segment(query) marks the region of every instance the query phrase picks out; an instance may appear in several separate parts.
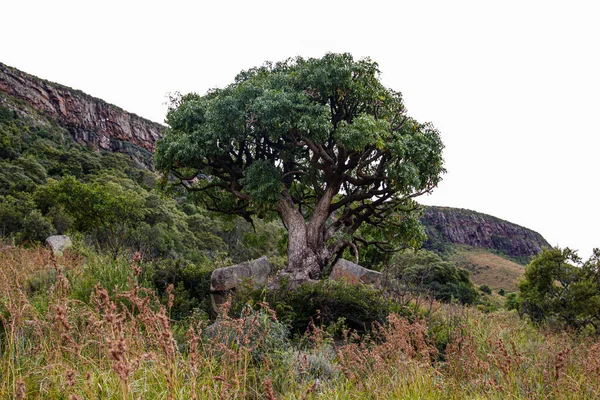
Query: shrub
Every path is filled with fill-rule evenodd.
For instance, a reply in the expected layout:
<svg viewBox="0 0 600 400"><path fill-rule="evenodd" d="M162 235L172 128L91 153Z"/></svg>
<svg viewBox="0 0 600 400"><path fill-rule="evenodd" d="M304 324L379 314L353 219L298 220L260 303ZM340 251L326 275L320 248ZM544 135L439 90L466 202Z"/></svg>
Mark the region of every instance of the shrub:
<svg viewBox="0 0 600 400"><path fill-rule="evenodd" d="M589 329L595 333L599 333L600 321L600 256L600 249L595 249L593 254L588 261L584 262L575 252L567 248L563 249L545 249L526 267L524 279L518 284L520 303L520 312L527 315L536 323L544 322L555 328L569 328L577 330Z"/></svg>
<svg viewBox="0 0 600 400"><path fill-rule="evenodd" d="M142 266L142 279L157 290L162 297L167 296L167 288L173 284L175 297L171 313L171 317L175 319L182 319L191 314L194 309L200 309L203 313L207 314L211 312L210 291L210 282L211 276L214 266L208 265L200 265L182 260L164 259L164 260L149 262Z"/></svg>
<svg viewBox="0 0 600 400"><path fill-rule="evenodd" d="M484 284L480 286L479 285L479 290L484 293L490 295L492 294L492 290L491 289L488 285Z"/></svg>
<svg viewBox="0 0 600 400"><path fill-rule="evenodd" d="M382 292L363 286L355 286L340 282L324 280L316 283L306 283L293 290L289 290L284 283L277 291L264 291L256 290L249 293L243 290L238 292L234 300L234 309L238 309L249 297L256 302L265 299L276 312L279 319L289 324L294 333L304 333L311 322L317 325L332 326L342 319L348 327L363 332L369 330L374 322L383 323L390 312L403 312L402 308L382 295Z"/></svg>
<svg viewBox="0 0 600 400"><path fill-rule="evenodd" d="M206 328L206 334L212 346L238 350L243 349L249 351L255 364L262 362L265 358L270 357L279 352L283 352L289 348L288 337L288 327L277 319L273 311L265 304L260 304L256 310L249 303L244 306L239 317L233 318L227 316L229 304L225 303L220 314L214 323ZM217 342L222 346L214 346Z"/></svg>
<svg viewBox="0 0 600 400"><path fill-rule="evenodd" d="M408 301L417 296L429 295L438 300L446 302L457 300L464 304L473 304L477 298L478 294L470 278L468 271L458 267L452 262L444 261L437 255L429 251L421 250L416 252L409 251L395 255L390 266L385 269L386 288L394 293L400 299Z"/></svg>
<svg viewBox="0 0 600 400"><path fill-rule="evenodd" d="M46 238L54 233L54 229L51 222L46 218L37 210L32 210L23 220L23 229L21 239L24 242L43 242Z"/></svg>

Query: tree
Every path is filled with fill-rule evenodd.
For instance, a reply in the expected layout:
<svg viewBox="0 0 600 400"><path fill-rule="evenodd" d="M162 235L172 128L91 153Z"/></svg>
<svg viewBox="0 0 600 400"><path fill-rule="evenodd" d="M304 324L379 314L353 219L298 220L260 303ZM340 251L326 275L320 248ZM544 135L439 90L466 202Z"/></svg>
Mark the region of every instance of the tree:
<svg viewBox="0 0 600 400"><path fill-rule="evenodd" d="M209 210L247 218L280 216L288 232L288 265L285 272L293 281L319 278L323 270L347 248L357 252L359 247L374 245L385 251L414 243L413 227L418 206L412 199L431 191L438 183L443 172L442 144L437 130L429 123L420 123L407 115L400 93L386 88L380 83L378 65L369 59L355 60L348 54L328 54L320 59L297 58L244 71L227 88L210 90L206 95L188 94L174 100L167 115L168 128L163 139L157 143L156 167L164 173L169 172ZM385 241L375 236L362 237L359 230L363 224L376 226L379 231L391 233Z"/></svg>
<svg viewBox="0 0 600 400"><path fill-rule="evenodd" d="M563 249L554 248L543 250L526 268L524 277L518 285L519 293L517 299L511 299L510 307L518 309L521 314L527 314L535 323L545 322L557 327L568 327L576 329L582 329L588 327L598 333L600 326L600 249L595 249L589 260L583 262L576 252L567 248Z"/></svg>
<svg viewBox="0 0 600 400"><path fill-rule="evenodd" d="M132 188L126 188L116 177L106 176L95 177L99 180L92 183L84 183L77 180L72 176L65 176L59 181L51 180L47 185L39 188L35 193L36 201L42 211L48 213L52 207L61 206L71 219L74 228L79 231L84 232L94 233L98 241L109 249L116 256L126 244L127 234L130 228L142 220L146 212L143 195ZM101 182L103 178L107 182Z"/></svg>
<svg viewBox="0 0 600 400"><path fill-rule="evenodd" d="M438 254L425 250L408 251L394 255L389 266L384 271L387 289L395 294L404 304L421 296L428 296L444 302L456 300L464 304L473 304L479 295L472 281L468 270L457 267L454 262L444 261Z"/></svg>

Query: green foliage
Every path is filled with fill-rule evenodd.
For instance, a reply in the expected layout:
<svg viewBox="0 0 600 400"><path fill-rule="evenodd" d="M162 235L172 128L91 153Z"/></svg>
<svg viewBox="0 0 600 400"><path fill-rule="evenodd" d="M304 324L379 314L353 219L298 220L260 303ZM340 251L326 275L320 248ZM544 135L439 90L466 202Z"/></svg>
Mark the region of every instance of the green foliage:
<svg viewBox="0 0 600 400"><path fill-rule="evenodd" d="M402 298L409 299L415 296L429 295L436 299L447 302L456 300L464 304L470 304L474 303L478 295L467 270L457 268L454 263L442 260L437 254L423 250L415 251L407 251L395 255L391 263L384 272L387 280L388 288Z"/></svg>
<svg viewBox="0 0 600 400"><path fill-rule="evenodd" d="M53 181L36 193L37 201L43 211L49 211L49 204L62 206L72 217L76 229L83 232L87 232L97 229L107 229L115 224L139 221L143 216L143 198L135 191L129 190L114 182L101 183L97 182L87 184L77 181L73 176L66 176L59 181Z"/></svg>
<svg viewBox="0 0 600 400"><path fill-rule="evenodd" d="M520 297L514 292L512 292L505 295L505 308L508 310L515 310L520 311L521 301Z"/></svg>
<svg viewBox="0 0 600 400"><path fill-rule="evenodd" d="M64 234L72 228L74 224L74 220L72 216L68 213L66 211L62 205L58 204L49 208L48 212L46 213L46 217L49 218L53 226L56 230L56 234Z"/></svg>
<svg viewBox="0 0 600 400"><path fill-rule="evenodd" d="M545 249L527 266L523 279L518 286L519 291L518 298L507 298L507 307L519 309L520 313L528 315L535 323L545 322L555 327L568 327L579 330L586 328L598 333L600 326L600 249L595 249L591 258L584 263L574 250L553 248Z"/></svg>
<svg viewBox="0 0 600 400"><path fill-rule="evenodd" d="M46 218L37 210L34 210L24 217L21 241L26 242L43 242L46 238L54 233L54 229L51 222Z"/></svg>
<svg viewBox="0 0 600 400"><path fill-rule="evenodd" d="M328 54L319 59L295 58L241 72L232 84L222 89L215 89L205 95L189 94L175 99L167 115L168 128L157 146L155 157L157 169L165 174L171 173L178 184L192 191L194 199L209 209L232 215L240 215L248 220L256 216L271 218L284 202L292 209L296 220L314 218L324 236L322 246L329 246L329 259L349 248L376 246L387 249L419 246L425 236L414 216L417 207L410 199L417 194L430 192L437 184L444 169L441 154L443 146L438 133L430 124L422 124L406 115L401 95L383 86L379 80L378 64L369 59L354 60L350 54ZM357 230L363 224L375 224L376 230ZM316 207L328 217L337 212L336 217L328 220L314 211ZM320 261L321 269L331 260Z"/></svg>
<svg viewBox="0 0 600 400"><path fill-rule="evenodd" d="M275 358L277 354L285 351L290 347L288 340L289 332L287 326L273 317L269 310L262 307L255 309L250 305L246 304L240 314L239 319L233 320L226 315L219 315L213 324L207 330L209 340L218 342L223 348L236 349L251 345L251 350L250 354L254 363L262 363L268 358Z"/></svg>
<svg viewBox="0 0 600 400"><path fill-rule="evenodd" d="M302 334L307 330L311 322L318 326L334 327L342 321L344 326L363 332L370 330L374 322L383 323L390 312L399 313L403 311L398 305L382 296L381 292L367 287L350 285L342 282L325 280L315 283L306 283L291 291L285 284L276 291L254 291L250 293L242 291L236 295L236 301L238 305L234 310L239 310L241 305L250 297L256 302L266 300L276 312L279 319L289 324L293 332Z"/></svg>
<svg viewBox="0 0 600 400"><path fill-rule="evenodd" d="M491 289L488 285L484 284L479 286L479 290L484 293L490 295L492 294L492 290Z"/></svg>
<svg viewBox="0 0 600 400"><path fill-rule="evenodd" d="M251 165L243 172L244 177L241 182L244 186L244 191L251 196L253 200L258 206L273 205L279 200L283 186L281 181L282 175L280 170L276 168L273 164L266 160L259 160Z"/></svg>
<svg viewBox="0 0 600 400"><path fill-rule="evenodd" d="M210 289L210 280L212 272L215 268L214 265L200 265L182 260L164 259L163 260L146 263L143 265L141 278L146 282L153 287L166 298L167 289L169 285L173 285L175 298L171 312L171 317L178 320L191 316L195 308L200 310L206 315L211 314Z"/></svg>

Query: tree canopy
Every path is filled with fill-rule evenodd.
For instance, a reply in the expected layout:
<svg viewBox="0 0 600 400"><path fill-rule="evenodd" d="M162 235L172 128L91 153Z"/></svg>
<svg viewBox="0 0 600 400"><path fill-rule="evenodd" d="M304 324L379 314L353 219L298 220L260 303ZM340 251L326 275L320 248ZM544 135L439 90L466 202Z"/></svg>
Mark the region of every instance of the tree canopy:
<svg viewBox="0 0 600 400"><path fill-rule="evenodd" d="M472 281L468 270L457 267L455 263L443 260L438 254L425 250L420 250L416 252L408 251L394 255L389 266L384 271L387 289L396 295L398 299L407 302L417 296L428 295L438 300L446 302L456 300L464 304L473 304L477 298L478 294Z"/></svg>
<svg viewBox="0 0 600 400"><path fill-rule="evenodd" d="M527 315L535 322L546 322L555 327L568 327L576 329L582 329L587 328L596 333L600 333L600 249L594 249L593 255L584 263L576 252L567 248L563 249L554 248L543 250L526 268L524 277L518 286L519 290L518 297L511 302L512 307L517 308L522 313Z"/></svg>
<svg viewBox="0 0 600 400"><path fill-rule="evenodd" d="M443 172L442 143L437 130L430 123L420 123L408 116L400 93L383 86L379 79L378 64L368 59L354 60L350 54L329 54L319 59L294 58L241 72L228 87L210 90L206 95L188 94L180 97L171 105L166 121L169 126L163 139L157 143L156 166L163 173L169 172L208 209L247 218L280 216L288 232L288 271L302 272L310 278L319 277L322 270L346 249L374 245L385 251L414 244L421 238L414 212L417 208L414 198L431 191L438 183ZM362 225L376 226L378 234L360 234Z"/></svg>

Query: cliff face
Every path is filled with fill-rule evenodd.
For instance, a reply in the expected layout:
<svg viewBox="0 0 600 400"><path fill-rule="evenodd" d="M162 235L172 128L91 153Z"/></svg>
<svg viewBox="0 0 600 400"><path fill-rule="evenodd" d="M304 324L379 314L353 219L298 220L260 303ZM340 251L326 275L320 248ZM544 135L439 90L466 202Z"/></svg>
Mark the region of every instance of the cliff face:
<svg viewBox="0 0 600 400"><path fill-rule="evenodd" d="M116 151L126 153L142 164L151 167L155 142L160 138L163 126L127 112L115 106L76 90L54 83L43 80L0 63L0 90L19 100L24 101L36 109L57 120L60 125L67 129L76 140L99 150Z"/></svg>
<svg viewBox="0 0 600 400"><path fill-rule="evenodd" d="M424 225L429 238L424 246L434 249L444 243L461 244L495 250L509 256L520 260L527 261L537 254L541 252L543 246L551 247L547 241L538 233L523 227L492 216L468 210L443 207L426 207L421 221Z"/></svg>

